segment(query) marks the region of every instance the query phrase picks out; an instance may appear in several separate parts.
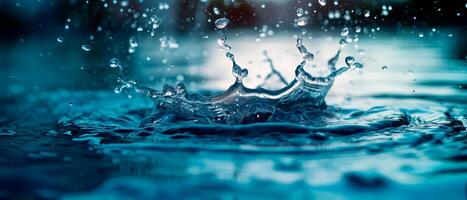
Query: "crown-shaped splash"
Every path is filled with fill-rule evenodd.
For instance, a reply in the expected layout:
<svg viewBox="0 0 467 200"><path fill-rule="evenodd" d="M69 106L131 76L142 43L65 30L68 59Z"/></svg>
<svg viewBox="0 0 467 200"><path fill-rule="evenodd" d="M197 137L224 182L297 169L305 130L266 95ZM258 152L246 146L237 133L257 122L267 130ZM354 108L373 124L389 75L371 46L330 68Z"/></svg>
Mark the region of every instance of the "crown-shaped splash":
<svg viewBox="0 0 467 200"><path fill-rule="evenodd" d="M336 66L344 44L328 62L329 75L323 76L318 76L308 73L303 67L308 63L313 62L314 56L303 44L301 38L297 38L296 46L302 56L302 60L295 69L295 78L288 84L272 64L272 61L268 56L266 61L271 65L271 73L275 73L282 77L281 81L287 85L279 90L269 90L262 88L249 88L243 85L242 80L248 76L248 70L237 64L234 54L228 51L226 52L226 56L232 63L232 73L235 78L235 82L224 92L218 95L210 96L205 96L194 93L189 93L183 83L179 83L174 87L165 84L162 91L146 87L140 86L136 81L126 79L123 75L123 68L119 65L120 75L115 92L119 93L124 89L134 88L136 92L141 93L156 101L159 110L171 110L172 114L177 113L185 117L190 115L197 116L203 116L203 119L215 119L227 123L236 123L244 117L253 113L258 113L258 110L273 112L274 110L290 108L296 105L307 105L317 109L326 107L324 98L334 82L334 78L343 73L351 68L361 68L364 66L356 61L353 57L349 56L345 58L346 66L338 68Z"/></svg>

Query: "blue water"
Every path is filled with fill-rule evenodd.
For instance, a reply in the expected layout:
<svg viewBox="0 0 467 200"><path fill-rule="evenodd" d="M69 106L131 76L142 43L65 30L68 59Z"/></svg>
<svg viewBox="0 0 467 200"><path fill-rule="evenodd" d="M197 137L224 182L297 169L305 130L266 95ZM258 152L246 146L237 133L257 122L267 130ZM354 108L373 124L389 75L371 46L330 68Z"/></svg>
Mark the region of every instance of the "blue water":
<svg viewBox="0 0 467 200"><path fill-rule="evenodd" d="M376 199L442 199L449 193L449 199L464 199L466 194L466 108L465 73L457 73L466 65L465 61L436 57L427 65L424 60L412 60L419 55L412 52L406 56L407 63L419 63L410 67L405 63L394 63L384 70L379 67L364 66L363 76L358 68L326 81L305 77L296 88L292 76L284 76L291 85L275 92L251 88L228 73L229 89L196 89L189 84L185 89L155 86L159 91L144 89L142 93L153 92L157 97L133 93L127 88L117 95L112 89L87 91L77 90L55 90L5 96L1 98L0 135L0 197L24 199ZM236 56L241 71L245 66L241 54ZM361 77L354 84L344 81L350 77ZM294 68L301 63L299 59L288 63ZM223 57L227 62L225 69L237 69ZM215 88L209 80L203 88ZM429 54L430 48L418 48L425 51L423 55ZM243 81L248 86L251 74ZM395 50L388 47L385 52L389 54ZM390 63L395 61L387 59L380 62ZM331 56L336 54L334 47Z"/></svg>

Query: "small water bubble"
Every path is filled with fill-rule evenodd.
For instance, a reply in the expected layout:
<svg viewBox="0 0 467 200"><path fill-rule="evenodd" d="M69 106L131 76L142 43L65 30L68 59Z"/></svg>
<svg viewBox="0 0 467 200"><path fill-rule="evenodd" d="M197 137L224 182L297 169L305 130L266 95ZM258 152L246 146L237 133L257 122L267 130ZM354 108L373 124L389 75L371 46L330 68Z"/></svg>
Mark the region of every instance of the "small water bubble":
<svg viewBox="0 0 467 200"><path fill-rule="evenodd" d="M364 12L364 16L368 18L369 16L370 18L370 14L371 14L369 10L365 10Z"/></svg>
<svg viewBox="0 0 467 200"><path fill-rule="evenodd" d="M386 66L382 66L382 70L387 70L389 68Z"/></svg>
<svg viewBox="0 0 467 200"><path fill-rule="evenodd" d="M302 8L298 8L296 12L297 12L297 17L302 17L304 14L304 12Z"/></svg>
<svg viewBox="0 0 467 200"><path fill-rule="evenodd" d="M299 26L304 26L308 24L308 17L301 17L296 20L296 24Z"/></svg>
<svg viewBox="0 0 467 200"><path fill-rule="evenodd" d="M60 36L58 37L57 38L57 42L61 43L64 42L64 38Z"/></svg>
<svg viewBox="0 0 467 200"><path fill-rule="evenodd" d="M161 2L160 4L159 2L159 10L165 10L169 9L170 5L169 7L169 4Z"/></svg>
<svg viewBox="0 0 467 200"><path fill-rule="evenodd" d="M91 45L87 44L83 44L81 47L81 49L88 52L91 51L92 47L91 49Z"/></svg>
<svg viewBox="0 0 467 200"><path fill-rule="evenodd" d="M157 29L160 25L161 21L158 17L157 15L152 15L150 19L151 19L152 27L152 29Z"/></svg>
<svg viewBox="0 0 467 200"><path fill-rule="evenodd" d="M114 68L122 66L120 64L120 60L116 58L112 58L110 61L110 67Z"/></svg>
<svg viewBox="0 0 467 200"><path fill-rule="evenodd" d="M361 31L361 27L360 26L356 26L355 28L355 32L358 33L362 32Z"/></svg>
<svg viewBox="0 0 467 200"><path fill-rule="evenodd" d="M341 39L339 42L341 48L344 48L348 43L345 39Z"/></svg>
<svg viewBox="0 0 467 200"><path fill-rule="evenodd" d="M135 48L138 47L138 44L135 38L136 37L130 37L129 42L129 44L131 48Z"/></svg>
<svg viewBox="0 0 467 200"><path fill-rule="evenodd" d="M213 7L213 11L215 15L219 15L220 13L220 11L218 7Z"/></svg>
<svg viewBox="0 0 467 200"><path fill-rule="evenodd" d="M349 33L349 28L348 27L344 27L341 32L341 36L344 37L348 35Z"/></svg>
<svg viewBox="0 0 467 200"><path fill-rule="evenodd" d="M424 33L420 32L418 36L421 38L423 38L424 37Z"/></svg>
<svg viewBox="0 0 467 200"><path fill-rule="evenodd" d="M388 10L382 10L382 13L380 13L384 16L387 16L389 14Z"/></svg>
<svg viewBox="0 0 467 200"><path fill-rule="evenodd" d="M224 17L222 18L220 18L215 21L215 27L219 29L223 29L227 26L230 21L230 20Z"/></svg>
<svg viewBox="0 0 467 200"><path fill-rule="evenodd" d="M321 6L325 6L326 4L326 0L318 0L318 2Z"/></svg>
<svg viewBox="0 0 467 200"><path fill-rule="evenodd" d="M73 106L73 102L69 102L68 106L71 107Z"/></svg>

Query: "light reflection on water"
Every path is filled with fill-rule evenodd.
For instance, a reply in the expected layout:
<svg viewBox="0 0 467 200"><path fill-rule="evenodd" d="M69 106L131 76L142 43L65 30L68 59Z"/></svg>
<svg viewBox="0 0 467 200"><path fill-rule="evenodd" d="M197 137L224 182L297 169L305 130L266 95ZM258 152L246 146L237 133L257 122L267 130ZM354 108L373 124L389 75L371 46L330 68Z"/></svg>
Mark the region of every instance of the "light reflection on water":
<svg viewBox="0 0 467 200"><path fill-rule="evenodd" d="M60 91L4 100L6 115L1 118L4 123L10 114L15 116L8 128L14 130L12 135L0 135L3 152L2 164L13 163L19 167L2 169L0 175L5 180L14 179L20 182L24 191L44 197L72 199L100 199L105 197L142 199L195 197L214 198L251 198L286 199L303 198L358 199L411 199L415 198L438 199L444 194L451 194L450 199L462 199L465 191L465 108L466 90L458 87L467 81L467 76L458 69L466 69L466 60L453 60L443 43L401 38L394 40L384 38L373 41L361 40L360 45L365 51L366 62L363 72L352 72L338 77L327 99L328 104L335 107L340 115L382 107L381 117L402 111L410 114L412 124L348 136L338 136L323 141L304 134L236 135L206 135L186 134L164 135L136 128L141 120L153 109L153 103L136 95L131 99L104 91L79 92ZM249 69L251 73L245 84L253 87L258 84L257 74L266 74L269 69L263 61L262 50L266 49L279 70L290 80L294 69L300 60L292 37L283 36L257 43L252 42L254 38L246 37L230 41L239 64ZM175 76L178 72L189 71L184 80L196 82L187 89L223 90L232 84L231 65L214 43L194 43L202 49L209 49L207 57L192 62L198 67L191 75L197 75L196 71L205 73L207 80L203 82L190 76L190 67L179 63L170 70L163 73L152 67L136 68L142 77L152 74L156 76ZM317 63L321 65L336 52L335 42L325 38L304 41L317 56ZM55 166L52 170L42 168L46 165ZM351 43L346 51L354 53ZM365 116L357 120L372 120ZM388 70L382 70L382 66L388 66Z"/></svg>

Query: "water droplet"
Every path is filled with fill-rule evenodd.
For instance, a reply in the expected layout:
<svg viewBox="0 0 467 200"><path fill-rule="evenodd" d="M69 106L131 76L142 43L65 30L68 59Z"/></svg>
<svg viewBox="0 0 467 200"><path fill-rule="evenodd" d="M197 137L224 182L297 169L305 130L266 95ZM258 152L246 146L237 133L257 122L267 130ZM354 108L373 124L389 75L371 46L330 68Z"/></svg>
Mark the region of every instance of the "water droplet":
<svg viewBox="0 0 467 200"><path fill-rule="evenodd" d="M353 66L356 68L360 69L363 68L363 64L356 62L355 62Z"/></svg>
<svg viewBox="0 0 467 200"><path fill-rule="evenodd" d="M218 7L213 7L213 11L215 15L219 15L220 13L220 11Z"/></svg>
<svg viewBox="0 0 467 200"><path fill-rule="evenodd" d="M359 26L355 27L355 31L356 33L360 33L361 32L361 28L362 27Z"/></svg>
<svg viewBox="0 0 467 200"><path fill-rule="evenodd" d="M345 59L345 63L346 63L348 67L352 67L353 66L355 62L355 58L351 56L347 56Z"/></svg>
<svg viewBox="0 0 467 200"><path fill-rule="evenodd" d="M341 36L344 37L348 35L349 34L349 30L348 27L344 27L341 32Z"/></svg>
<svg viewBox="0 0 467 200"><path fill-rule="evenodd" d="M64 42L64 38L60 36L58 37L57 38L57 42L61 43Z"/></svg>
<svg viewBox="0 0 467 200"><path fill-rule="evenodd" d="M219 46L221 51L227 51L231 50L231 46L227 44L226 43L226 39L227 39L225 35L222 36L217 39L217 42Z"/></svg>
<svg viewBox="0 0 467 200"><path fill-rule="evenodd" d="M225 18L220 18L215 21L215 27L219 29L224 29L228 24L230 20L224 17Z"/></svg>
<svg viewBox="0 0 467 200"><path fill-rule="evenodd" d="M88 52L91 51L91 45L87 44L83 44L81 47L81 49Z"/></svg>
<svg viewBox="0 0 467 200"><path fill-rule="evenodd" d="M114 68L122 66L120 64L120 60L116 58L112 58L110 61L110 67Z"/></svg>
<svg viewBox="0 0 467 200"><path fill-rule="evenodd" d="M296 24L299 26L304 26L308 24L308 17L301 17L296 20Z"/></svg>
<svg viewBox="0 0 467 200"><path fill-rule="evenodd" d="M321 6L325 6L326 4L326 0L318 0L318 2Z"/></svg>
<svg viewBox="0 0 467 200"><path fill-rule="evenodd" d="M128 52L130 53L134 53L136 48L137 46L138 48L138 44L135 38L134 37L130 37L129 42L129 47Z"/></svg>
<svg viewBox="0 0 467 200"><path fill-rule="evenodd" d="M384 16L387 16L389 14L388 10L382 10L382 13L380 13Z"/></svg>
<svg viewBox="0 0 467 200"><path fill-rule="evenodd" d="M339 42L341 48L344 48L348 43L345 39L341 39Z"/></svg>
<svg viewBox="0 0 467 200"><path fill-rule="evenodd" d="M369 10L365 10L364 13L365 18L366 17L370 17L370 13L371 14Z"/></svg>
<svg viewBox="0 0 467 200"><path fill-rule="evenodd" d="M304 14L304 12L302 8L298 8L297 11L297 17L302 17Z"/></svg>
<svg viewBox="0 0 467 200"><path fill-rule="evenodd" d="M159 3L159 10L165 10L169 9L170 5L169 7L169 4L165 3L161 3L163 2Z"/></svg>
<svg viewBox="0 0 467 200"><path fill-rule="evenodd" d="M382 66L382 70L387 70L389 68L386 66Z"/></svg>
<svg viewBox="0 0 467 200"><path fill-rule="evenodd" d="M134 37L130 37L129 42L129 44L131 48L135 48L138 47L138 44L135 38Z"/></svg>
<svg viewBox="0 0 467 200"><path fill-rule="evenodd" d="M152 29L157 29L160 25L161 21L158 17L157 15L152 15L150 19L151 19L152 27Z"/></svg>

